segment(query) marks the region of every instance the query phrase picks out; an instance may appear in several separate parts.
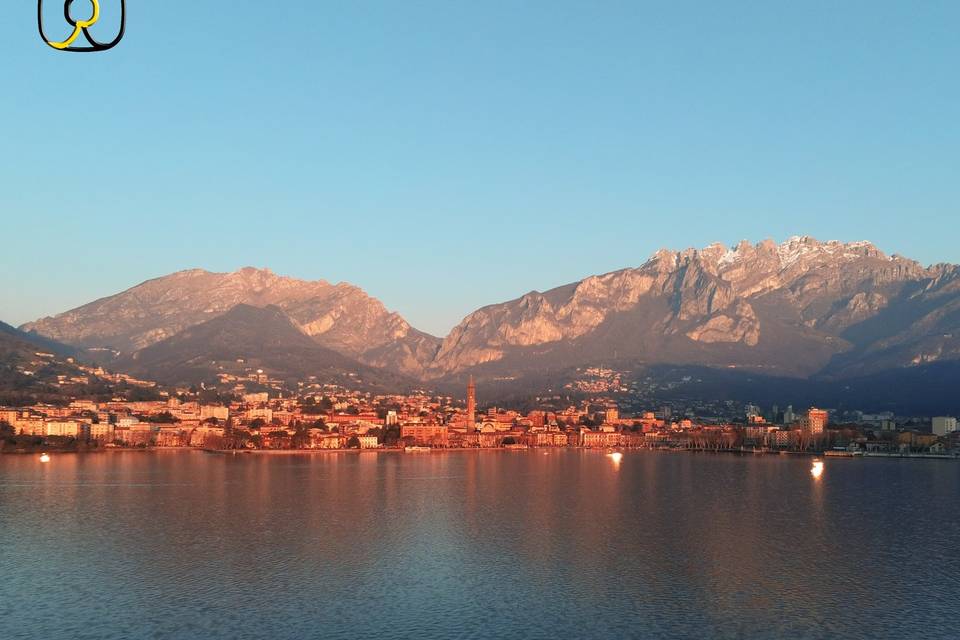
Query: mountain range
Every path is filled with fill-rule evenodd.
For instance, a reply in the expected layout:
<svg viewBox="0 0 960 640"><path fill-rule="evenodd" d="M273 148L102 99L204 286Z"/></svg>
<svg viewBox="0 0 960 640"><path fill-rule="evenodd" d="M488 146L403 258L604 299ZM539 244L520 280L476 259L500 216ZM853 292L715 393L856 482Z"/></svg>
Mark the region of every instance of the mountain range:
<svg viewBox="0 0 960 640"><path fill-rule="evenodd" d="M419 376L436 351L439 339L413 329L399 314L388 312L382 303L353 285L342 283L334 285L322 280L310 282L277 275L266 269L245 268L233 273L213 273L198 269L183 271L145 282L124 292L88 304L62 314L25 325L21 329L83 348L108 349L122 356L160 342L184 330L217 318L240 304L258 307L273 306L281 310L302 332L318 344L370 365Z"/></svg>
<svg viewBox="0 0 960 640"><path fill-rule="evenodd" d="M821 242L801 236L778 245L770 241L727 248L720 245L677 252L661 250L641 266L592 277L542 293L534 291L512 301L482 308L470 315L447 336L430 369L446 375L470 368L497 371L553 368L589 362L633 361L739 368L781 376L806 377L817 375L843 377L960 358L960 270L951 264L925 267L910 259L885 255L870 243Z"/></svg>
<svg viewBox="0 0 960 640"><path fill-rule="evenodd" d="M511 301L490 305L471 313L443 339L419 331L353 284L303 281L248 267L232 274L190 270L151 280L119 294L20 327L21 331L84 349L111 350L113 365L147 376L189 369L193 378L209 374L242 353L290 375L344 371L375 377L377 371L436 384L459 383L468 373L481 379L522 381L531 389L576 369L601 363L627 369L668 365L702 367L715 371L791 380L854 380L960 361L960 268L954 265L925 266L898 255L887 255L868 242L822 242L809 237L794 237L780 244L770 241L678 251L660 250L639 266L592 277L544 292L533 291Z"/></svg>

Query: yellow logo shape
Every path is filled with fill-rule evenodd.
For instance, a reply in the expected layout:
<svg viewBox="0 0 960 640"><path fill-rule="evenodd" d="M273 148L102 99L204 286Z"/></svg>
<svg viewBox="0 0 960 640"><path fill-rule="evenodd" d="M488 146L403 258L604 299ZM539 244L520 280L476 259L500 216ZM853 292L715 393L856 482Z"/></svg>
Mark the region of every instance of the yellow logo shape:
<svg viewBox="0 0 960 640"><path fill-rule="evenodd" d="M90 0L93 6L93 14L89 20L78 20L75 24L74 32L64 41L60 42L47 42L52 47L58 49L64 49L70 46L79 36L83 29L90 27L98 21L100 16L99 0Z"/></svg>

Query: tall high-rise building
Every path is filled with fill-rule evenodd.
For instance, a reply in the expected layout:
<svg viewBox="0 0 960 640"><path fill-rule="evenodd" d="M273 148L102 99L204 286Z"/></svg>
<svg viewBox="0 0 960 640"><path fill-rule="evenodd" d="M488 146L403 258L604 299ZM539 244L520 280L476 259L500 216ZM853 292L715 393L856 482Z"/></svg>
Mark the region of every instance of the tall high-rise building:
<svg viewBox="0 0 960 640"><path fill-rule="evenodd" d="M807 424L809 431L813 434L822 434L826 427L828 422L828 411L815 408L810 408L807 413Z"/></svg>
<svg viewBox="0 0 960 640"><path fill-rule="evenodd" d="M796 420L796 416L793 410L793 405L788 405L784 413L783 424L789 426L793 424Z"/></svg>
<svg viewBox="0 0 960 640"><path fill-rule="evenodd" d="M934 417L932 420L932 430L934 435L943 436L957 430L957 419L953 417Z"/></svg>
<svg viewBox="0 0 960 640"><path fill-rule="evenodd" d="M476 388L473 376L471 375L469 379L467 390L467 432L473 432L476 427Z"/></svg>

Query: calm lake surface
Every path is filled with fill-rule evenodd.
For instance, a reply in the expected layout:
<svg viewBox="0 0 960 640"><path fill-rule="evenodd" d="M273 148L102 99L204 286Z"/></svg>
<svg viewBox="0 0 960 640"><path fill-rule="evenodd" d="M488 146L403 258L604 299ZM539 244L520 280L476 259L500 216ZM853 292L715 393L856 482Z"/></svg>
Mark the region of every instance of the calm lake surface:
<svg viewBox="0 0 960 640"><path fill-rule="evenodd" d="M810 458L627 452L619 465L601 452L565 451L220 456L195 452L119 452L81 456L57 455L45 466L34 456L0 456L0 638L420 638L911 638L958 638L960 625L960 463L924 460L826 460L822 477L812 477Z"/></svg>

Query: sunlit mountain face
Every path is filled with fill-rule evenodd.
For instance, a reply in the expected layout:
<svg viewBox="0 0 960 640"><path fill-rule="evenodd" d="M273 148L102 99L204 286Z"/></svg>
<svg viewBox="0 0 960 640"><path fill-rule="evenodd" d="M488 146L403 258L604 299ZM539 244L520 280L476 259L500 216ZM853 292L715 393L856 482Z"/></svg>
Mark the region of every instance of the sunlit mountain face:
<svg viewBox="0 0 960 640"><path fill-rule="evenodd" d="M440 384L474 373L481 380L524 379L531 389L574 368L604 363L628 369L661 365L693 366L774 378L848 380L913 371L960 360L960 273L955 265L925 266L898 255L887 255L868 242L822 242L809 237L794 237L780 244L770 241L678 251L660 250L639 266L592 277L544 292L533 291L511 301L484 307L470 314L442 340L419 331L354 285L300 280L249 267L230 274L191 270L159 278L59 315L24 325L23 330L103 354L105 349L124 362L148 362L133 355L227 313L239 305L274 309L312 343L365 365Z"/></svg>
<svg viewBox="0 0 960 640"><path fill-rule="evenodd" d="M259 307L274 306L281 310L300 331L320 345L367 364L412 375L419 375L432 358L440 340L413 329L402 317L387 310L382 303L355 286L345 283L334 284L324 281L306 281L277 275L266 269L245 268L232 273L214 273L197 269L180 272L145 282L119 294L99 300L62 314L25 325L23 329L86 348L109 349L123 356L165 340L188 328L211 320L242 304Z"/></svg>
<svg viewBox="0 0 960 640"><path fill-rule="evenodd" d="M957 267L948 264L929 267L899 256L888 256L869 243L820 242L808 237L796 237L778 245L770 241L727 248L719 245L676 252L661 250L641 266L592 277L542 293L534 291L507 303L486 307L471 314L447 336L428 373L439 376L475 367L499 373L526 368L543 370L587 363L625 361L734 367L771 375L806 377L818 374L846 377L952 359L960 356L960 289Z"/></svg>

